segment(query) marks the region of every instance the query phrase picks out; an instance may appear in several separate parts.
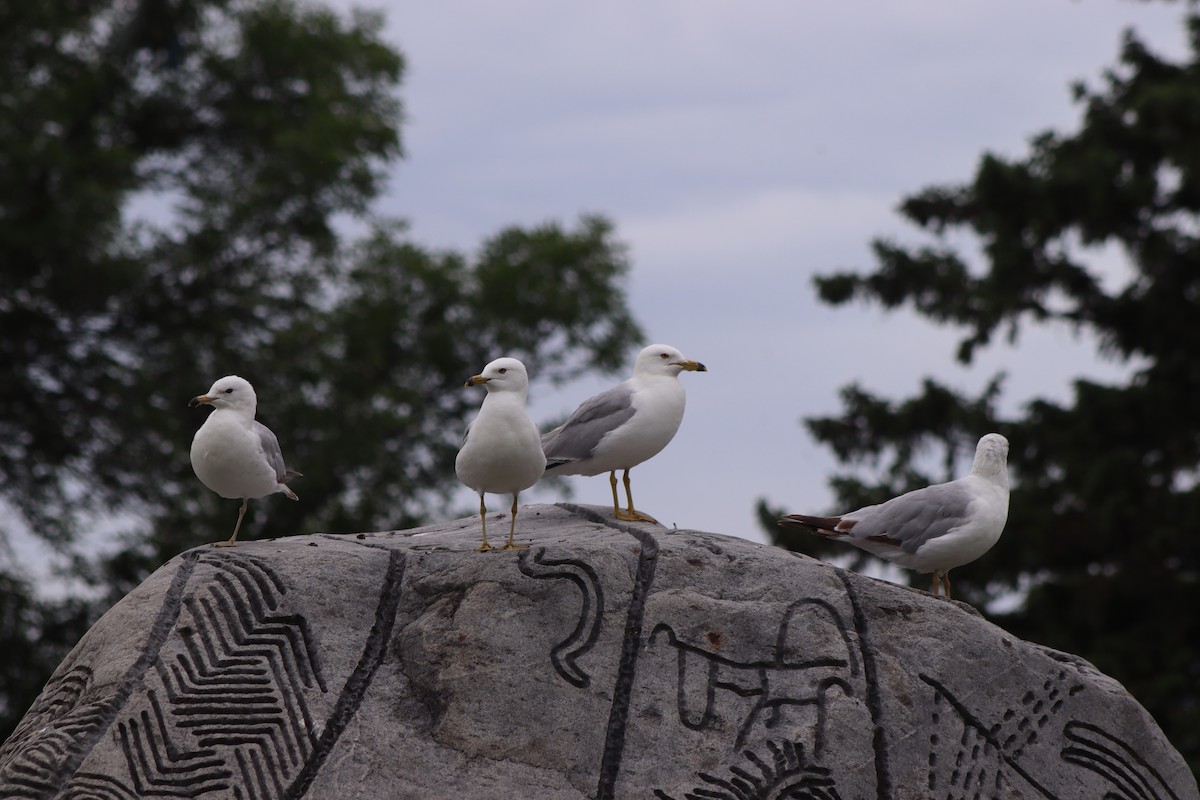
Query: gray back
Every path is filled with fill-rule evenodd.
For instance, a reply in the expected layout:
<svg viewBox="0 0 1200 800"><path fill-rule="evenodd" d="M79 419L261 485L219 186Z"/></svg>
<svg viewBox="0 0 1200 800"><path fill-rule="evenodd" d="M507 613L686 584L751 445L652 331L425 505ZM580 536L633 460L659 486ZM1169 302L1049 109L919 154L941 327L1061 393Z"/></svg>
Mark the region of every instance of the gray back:
<svg viewBox="0 0 1200 800"><path fill-rule="evenodd" d="M601 440L610 432L631 418L635 412L632 403L632 390L624 383L589 398L580 405L564 424L542 437L543 448L548 460L561 462L577 461L590 457Z"/></svg>

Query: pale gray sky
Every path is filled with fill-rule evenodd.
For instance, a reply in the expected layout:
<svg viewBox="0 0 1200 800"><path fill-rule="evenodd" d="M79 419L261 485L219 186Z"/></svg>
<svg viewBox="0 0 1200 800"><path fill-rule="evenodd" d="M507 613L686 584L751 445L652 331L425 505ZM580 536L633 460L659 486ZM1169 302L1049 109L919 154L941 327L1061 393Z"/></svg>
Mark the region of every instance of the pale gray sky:
<svg viewBox="0 0 1200 800"><path fill-rule="evenodd" d="M871 5L785 1L738 3L695 0L582 4L544 0L445 0L435 3L330 0L337 7L375 7L387 14L387 36L409 59L404 87L406 159L398 165L379 212L409 218L413 237L426 246L469 250L505 225L572 220L585 211L612 217L632 256L630 302L652 341L671 343L709 366L710 373L682 375L690 399L681 432L664 453L634 471L637 506L665 523L763 540L752 510L761 496L797 512L833 511L826 480L837 464L803 432L800 417L838 412L837 390L853 380L894 399L912 394L924 375L973 391L999 368L1009 373L1004 407L1014 409L1033 396L1065 397L1073 377L1117 378L1129 368L1096 362L1090 345L1059 329L1026 334L1018 348L993 347L968 371L952 362L958 333L873 307L827 308L816 303L810 280L815 273L872 266L867 243L876 235L913 236L892 211L901 197L929 184L966 181L984 150L1020 157L1030 136L1048 128L1071 130L1079 117L1068 92L1071 81L1092 82L1116 60L1122 31L1132 25L1155 50L1180 58L1186 51L1181 4L1111 0L923 0ZM556 389L534 379L532 412L539 423L559 418L614 379L599 378ZM0 556L33 568L45 590L54 556L43 543L24 532ZM577 502L609 503L607 479L570 477ZM1097 254L1114 283L1124 275L1119 251ZM537 488L521 499L553 503L557 493ZM454 512L471 513L475 502L465 489Z"/></svg>
<svg viewBox="0 0 1200 800"><path fill-rule="evenodd" d="M582 212L605 213L631 248L630 300L651 341L669 342L710 367L709 374L684 374L689 406L680 433L666 451L633 472L637 505L665 523L762 539L752 509L760 496L799 512L832 511L826 480L837 464L798 424L802 416L838 412L837 389L852 381L896 399L913 393L924 375L973 391L997 369L1008 370L1006 409L1037 395L1064 398L1073 376L1117 377L1128 368L1096 363L1090 345L1062 329L1027 334L1017 348L993 347L969 370L952 362L958 332L872 307L827 308L816 303L810 277L836 268L871 268L868 243L876 235L915 236L893 212L901 197L932 183L966 181L984 150L1020 157L1030 136L1050 127L1070 131L1079 119L1068 86L1079 79L1097 85L1102 71L1115 63L1123 29L1132 25L1154 49L1178 57L1186 53L1181 4L1086 0L908 0L903 3L729 2L686 0L590 3L452 0L436 3L357 3L387 13L387 37L405 53L406 160L399 165L380 212L409 218L413 237L423 245L468 250L505 225L574 220ZM555 389L533 378L533 414L540 423L564 414L610 379ZM578 502L608 503L607 479L570 478ZM1119 252L1097 254L1116 282L1123 275ZM555 493L536 489L524 501L554 501Z"/></svg>

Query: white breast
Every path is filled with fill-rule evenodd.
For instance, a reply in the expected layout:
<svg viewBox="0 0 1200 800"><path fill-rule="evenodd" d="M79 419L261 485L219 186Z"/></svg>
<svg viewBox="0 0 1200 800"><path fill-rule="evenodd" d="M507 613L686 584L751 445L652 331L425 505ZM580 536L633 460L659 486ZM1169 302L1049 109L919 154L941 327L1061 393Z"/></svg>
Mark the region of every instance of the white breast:
<svg viewBox="0 0 1200 800"><path fill-rule="evenodd" d="M682 384L673 376L648 381L636 388L631 399L635 413L623 424L606 435L598 445L590 462L592 474L634 467L658 454L670 443L680 426L685 409L686 397Z"/></svg>
<svg viewBox="0 0 1200 800"><path fill-rule="evenodd" d="M228 499L260 498L280 490L280 485L274 470L267 461L256 434L236 415L224 413L219 409L213 411L194 436L190 456L194 472L204 485L219 495Z"/></svg>

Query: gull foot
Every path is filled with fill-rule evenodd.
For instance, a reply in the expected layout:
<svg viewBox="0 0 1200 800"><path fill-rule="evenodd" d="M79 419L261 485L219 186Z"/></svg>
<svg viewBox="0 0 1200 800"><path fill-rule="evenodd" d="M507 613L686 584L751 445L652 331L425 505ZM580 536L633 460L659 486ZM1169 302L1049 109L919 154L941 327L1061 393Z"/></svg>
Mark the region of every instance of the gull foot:
<svg viewBox="0 0 1200 800"><path fill-rule="evenodd" d="M643 513L635 511L630 512L628 511L616 510L616 517L618 520L632 522L646 522L654 524L659 524L655 518Z"/></svg>
<svg viewBox="0 0 1200 800"><path fill-rule="evenodd" d="M515 550L528 549L529 545L517 544L513 542L508 542L500 549L509 550Z"/></svg>
<svg viewBox="0 0 1200 800"><path fill-rule="evenodd" d="M237 542L233 540L224 540L220 541L211 543L211 546L216 547L233 547L237 546Z"/></svg>

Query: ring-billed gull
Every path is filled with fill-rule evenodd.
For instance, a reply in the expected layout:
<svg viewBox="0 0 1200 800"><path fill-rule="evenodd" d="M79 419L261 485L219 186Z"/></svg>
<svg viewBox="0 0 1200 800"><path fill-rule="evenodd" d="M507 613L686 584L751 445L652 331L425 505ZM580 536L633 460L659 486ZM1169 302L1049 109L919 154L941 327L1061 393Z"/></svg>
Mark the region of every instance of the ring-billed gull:
<svg viewBox="0 0 1200 800"><path fill-rule="evenodd" d="M277 437L270 429L255 420L257 397L251 384L240 376L232 375L218 379L206 393L192 399L188 406L209 405L213 410L193 438L190 455L193 470L203 484L223 498L243 500L232 537L227 541L214 543L218 546L234 546L250 499L260 498L278 492L293 500L298 500L297 496L285 483L291 477L299 477L302 473L286 468Z"/></svg>
<svg viewBox="0 0 1200 800"><path fill-rule="evenodd" d="M653 518L635 510L630 487L629 470L659 453L672 440L681 423L685 406L685 391L678 377L682 371L708 371L704 364L685 358L679 350L669 345L655 344L643 349L636 359L632 378L587 400L578 407L565 423L541 437L547 459L546 474L591 476L609 471L615 517L619 520L657 522ZM616 472L624 469L623 477L628 511L619 509Z"/></svg>
<svg viewBox="0 0 1200 800"><path fill-rule="evenodd" d="M833 517L790 515L778 521L780 525L799 527L819 535L841 539L901 566L924 573L933 572L933 594L937 595L943 585L946 597L950 597L949 570L979 558L998 541L1008 519L1009 487L1007 466L1008 440L1000 434L989 433L979 440L970 474L956 480L912 491L882 503Z"/></svg>
<svg viewBox="0 0 1200 800"><path fill-rule="evenodd" d="M481 373L467 380L465 386L483 385L487 392L478 414L468 427L455 463L456 474L463 483L480 495L480 513L483 537L480 552L492 549L487 540L485 492L512 494L510 534L503 549L521 549L514 541L519 492L535 484L542 476L546 461L540 445L538 430L526 412L528 376L525 366L519 360L505 357L490 362Z"/></svg>

